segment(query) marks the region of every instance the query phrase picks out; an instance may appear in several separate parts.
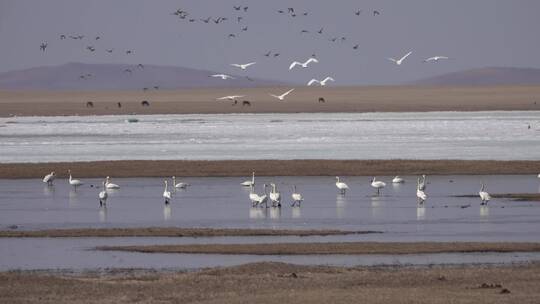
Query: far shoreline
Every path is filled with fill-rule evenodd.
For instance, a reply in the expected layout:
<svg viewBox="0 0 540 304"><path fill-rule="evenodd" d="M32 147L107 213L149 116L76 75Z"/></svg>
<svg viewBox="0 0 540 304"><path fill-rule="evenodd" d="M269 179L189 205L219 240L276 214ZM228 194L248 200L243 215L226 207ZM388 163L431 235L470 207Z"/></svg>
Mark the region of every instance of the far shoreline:
<svg viewBox="0 0 540 304"><path fill-rule="evenodd" d="M89 178L102 178L107 175L116 178L177 176L180 177L250 177L253 170L257 176L382 176L409 175L481 175L498 174L502 175L521 174L530 174L536 177L540 171L540 160L518 161L472 160L341 160L302 159L304 160L218 160L214 161L194 160L132 160L110 161L70 162L46 163L0 163L0 179L14 179L41 178L52 171L56 172L58 178L66 178L68 169L72 170L78 177Z"/></svg>

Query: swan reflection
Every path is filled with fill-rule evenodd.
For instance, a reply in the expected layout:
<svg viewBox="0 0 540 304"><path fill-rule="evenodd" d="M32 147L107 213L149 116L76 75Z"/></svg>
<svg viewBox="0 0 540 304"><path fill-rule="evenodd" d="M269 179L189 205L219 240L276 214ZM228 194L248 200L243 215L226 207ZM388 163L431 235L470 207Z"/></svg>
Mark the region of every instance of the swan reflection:
<svg viewBox="0 0 540 304"><path fill-rule="evenodd" d="M484 205L480 206L480 216L483 217L488 217L489 215L489 207L487 205Z"/></svg>
<svg viewBox="0 0 540 304"><path fill-rule="evenodd" d="M172 210L170 205L169 204L165 204L163 208L163 212L164 220L167 221L171 219L172 214Z"/></svg>
<svg viewBox="0 0 540 304"><path fill-rule="evenodd" d="M107 222L107 207L104 205L99 208L99 221L105 223L103 222Z"/></svg>
<svg viewBox="0 0 540 304"><path fill-rule="evenodd" d="M301 208L299 207L292 207L292 218L298 219L296 218L301 218Z"/></svg>
<svg viewBox="0 0 540 304"><path fill-rule="evenodd" d="M262 219L266 218L266 216L267 208L251 207L249 213L249 218L252 219Z"/></svg>
<svg viewBox="0 0 540 304"><path fill-rule="evenodd" d="M346 197L344 195L338 194L336 198L336 212L337 218L341 219L342 218L345 216L347 201Z"/></svg>
<svg viewBox="0 0 540 304"><path fill-rule="evenodd" d="M270 218L273 219L279 219L281 216L281 208L271 208L270 211Z"/></svg>
<svg viewBox="0 0 540 304"><path fill-rule="evenodd" d="M55 190L54 185L47 185L43 188L43 192L45 196L54 196L55 192Z"/></svg>
<svg viewBox="0 0 540 304"><path fill-rule="evenodd" d="M426 209L424 204L417 204L417 220L424 220L425 218Z"/></svg>

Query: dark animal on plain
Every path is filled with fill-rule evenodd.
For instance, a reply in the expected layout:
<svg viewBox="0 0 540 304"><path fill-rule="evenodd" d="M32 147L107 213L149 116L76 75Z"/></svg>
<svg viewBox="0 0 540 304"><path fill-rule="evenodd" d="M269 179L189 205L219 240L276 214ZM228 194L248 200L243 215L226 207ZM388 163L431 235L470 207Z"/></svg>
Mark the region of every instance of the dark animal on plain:
<svg viewBox="0 0 540 304"><path fill-rule="evenodd" d="M238 101L235 99L232 104L234 106L238 104Z"/></svg>
<svg viewBox="0 0 540 304"><path fill-rule="evenodd" d="M146 101L142 101L141 104L143 107L147 107L151 105L150 104L149 102L145 100Z"/></svg>
<svg viewBox="0 0 540 304"><path fill-rule="evenodd" d="M89 101L86 103L86 107L89 108L93 108L94 106L93 102Z"/></svg>
<svg viewBox="0 0 540 304"><path fill-rule="evenodd" d="M143 91L146 91L144 92L148 91L148 89L146 86L144 89L143 87Z"/></svg>
<svg viewBox="0 0 540 304"><path fill-rule="evenodd" d="M321 103L325 103L325 99L323 97L319 97L318 102Z"/></svg>
<svg viewBox="0 0 540 304"><path fill-rule="evenodd" d="M242 106L251 106L251 102L246 100L245 99L242 103Z"/></svg>
<svg viewBox="0 0 540 304"><path fill-rule="evenodd" d="M117 104L118 108L121 108L122 106L121 102L118 102Z"/></svg>
<svg viewBox="0 0 540 304"><path fill-rule="evenodd" d="M152 87L156 90L159 90L160 87L158 86L154 86Z"/></svg>

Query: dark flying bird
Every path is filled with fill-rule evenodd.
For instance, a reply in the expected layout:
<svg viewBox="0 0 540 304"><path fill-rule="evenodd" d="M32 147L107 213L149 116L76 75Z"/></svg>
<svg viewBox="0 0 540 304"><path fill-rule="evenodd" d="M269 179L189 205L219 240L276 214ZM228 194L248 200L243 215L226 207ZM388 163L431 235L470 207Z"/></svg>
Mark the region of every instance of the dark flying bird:
<svg viewBox="0 0 540 304"><path fill-rule="evenodd" d="M132 50L128 50L127 49L126 54L128 54L128 55L133 53L133 51Z"/></svg>
<svg viewBox="0 0 540 304"><path fill-rule="evenodd" d="M355 15L359 16L361 14L362 10L360 9L361 10L357 10L355 13Z"/></svg>
<svg viewBox="0 0 540 304"><path fill-rule="evenodd" d="M241 6L233 6L234 9L238 11L241 10Z"/></svg>
<svg viewBox="0 0 540 304"><path fill-rule="evenodd" d="M231 33L231 34L228 35L229 38L236 38L236 35Z"/></svg>
<svg viewBox="0 0 540 304"><path fill-rule="evenodd" d="M100 36L96 36L95 39L95 40L99 40L101 37Z"/></svg>
<svg viewBox="0 0 540 304"><path fill-rule="evenodd" d="M380 15L380 12L376 10L373 11L373 16Z"/></svg>
<svg viewBox="0 0 540 304"><path fill-rule="evenodd" d="M114 49L106 49L106 52L111 53L112 53Z"/></svg>
<svg viewBox="0 0 540 304"><path fill-rule="evenodd" d="M48 45L46 42L42 43L40 46L40 50L42 50L44 52Z"/></svg>
<svg viewBox="0 0 540 304"><path fill-rule="evenodd" d="M309 33L309 31L307 30L302 30L301 33Z"/></svg>
<svg viewBox="0 0 540 304"><path fill-rule="evenodd" d="M142 64L138 64L137 67L143 69L144 69L144 65Z"/></svg>
<svg viewBox="0 0 540 304"><path fill-rule="evenodd" d="M205 23L209 23L209 22L211 19L211 17L206 18L208 19L199 19Z"/></svg>
<svg viewBox="0 0 540 304"><path fill-rule="evenodd" d="M247 31L248 29L247 25L246 27L244 27L243 26L242 31Z"/></svg>
<svg viewBox="0 0 540 304"><path fill-rule="evenodd" d="M280 53L276 53L275 52L274 57L276 57L280 56Z"/></svg>
<svg viewBox="0 0 540 304"><path fill-rule="evenodd" d="M64 34L60 35L60 39L62 40L66 39L66 35L62 35Z"/></svg>
<svg viewBox="0 0 540 304"><path fill-rule="evenodd" d="M243 7L244 12L247 12L248 8L246 5L245 7Z"/></svg>
<svg viewBox="0 0 540 304"><path fill-rule="evenodd" d="M237 18L237 22L240 23L243 19L244 18L240 16L238 17Z"/></svg>
<svg viewBox="0 0 540 304"><path fill-rule="evenodd" d="M357 50L359 46L357 43L354 47L353 45L353 49Z"/></svg>
<svg viewBox="0 0 540 304"><path fill-rule="evenodd" d="M278 10L278 13L283 14L285 12L282 10Z"/></svg>
<svg viewBox="0 0 540 304"><path fill-rule="evenodd" d="M197 20L193 19L190 19L187 21L191 22L195 22Z"/></svg>
<svg viewBox="0 0 540 304"><path fill-rule="evenodd" d="M324 33L323 32L323 28L322 28L317 32L320 34Z"/></svg>
<svg viewBox="0 0 540 304"><path fill-rule="evenodd" d="M264 56L269 57L271 55L271 51L270 51L265 54L264 55Z"/></svg>
<svg viewBox="0 0 540 304"><path fill-rule="evenodd" d="M96 49L92 46L88 46L85 48L91 52L94 52L95 50Z"/></svg>
<svg viewBox="0 0 540 304"><path fill-rule="evenodd" d="M128 68L129 69L125 69L124 72L127 73L132 74L132 70Z"/></svg>
<svg viewBox="0 0 540 304"><path fill-rule="evenodd" d="M288 8L288 13L294 13L294 8Z"/></svg>

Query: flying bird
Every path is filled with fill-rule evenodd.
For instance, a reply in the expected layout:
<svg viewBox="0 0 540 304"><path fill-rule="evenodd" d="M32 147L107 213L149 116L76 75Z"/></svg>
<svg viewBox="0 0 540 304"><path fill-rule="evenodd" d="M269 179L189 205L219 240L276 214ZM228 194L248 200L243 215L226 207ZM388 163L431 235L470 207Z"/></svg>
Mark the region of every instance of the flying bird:
<svg viewBox="0 0 540 304"><path fill-rule="evenodd" d="M428 58L423 61L424 62L437 62L442 59L449 59L449 57L443 56L434 56L429 58Z"/></svg>
<svg viewBox="0 0 540 304"><path fill-rule="evenodd" d="M231 96L226 96L218 98L215 99L220 100L225 100L234 101L236 99L241 98L246 96L244 95L229 95Z"/></svg>
<svg viewBox="0 0 540 304"><path fill-rule="evenodd" d="M380 12L376 10L373 11L373 16L380 15Z"/></svg>
<svg viewBox="0 0 540 304"><path fill-rule="evenodd" d="M359 45L360 44L357 44L353 46L353 49L356 50L358 49Z"/></svg>
<svg viewBox="0 0 540 304"><path fill-rule="evenodd" d="M269 53L264 54L264 56L269 57L271 55L271 51L267 52Z"/></svg>
<svg viewBox="0 0 540 304"><path fill-rule="evenodd" d="M44 52L48 45L47 43L42 43L40 46L40 50L42 50Z"/></svg>
<svg viewBox="0 0 540 304"><path fill-rule="evenodd" d="M324 33L323 32L323 29L325 28L321 28L318 32L320 34Z"/></svg>
<svg viewBox="0 0 540 304"><path fill-rule="evenodd" d="M289 70L291 70L297 65L299 65L303 67L303 68L307 68L308 64L312 62L318 63L319 61L317 59L313 58L309 58L308 60L303 63L296 61L295 61L289 66Z"/></svg>
<svg viewBox="0 0 540 304"><path fill-rule="evenodd" d="M229 75L223 74L212 74L214 75L210 75L209 77L220 78L224 80L231 79L235 79L235 78Z"/></svg>
<svg viewBox="0 0 540 304"><path fill-rule="evenodd" d="M319 83L320 86L325 86L327 81L331 81L334 82L335 80L331 77L326 77L324 80L320 81L316 79L311 79L308 83L307 85L310 86L315 83Z"/></svg>
<svg viewBox="0 0 540 304"><path fill-rule="evenodd" d="M393 58L388 58L388 60L393 61L397 66L401 65L404 60L411 54L412 54L412 51L410 51L398 60L397 60Z"/></svg>
<svg viewBox="0 0 540 304"><path fill-rule="evenodd" d="M283 101L286 96L294 90L294 88L280 95L268 94L271 96L278 99L278 100Z"/></svg>
<svg viewBox="0 0 540 304"><path fill-rule="evenodd" d="M66 39L66 35L62 35L64 34L60 35L60 39L62 40Z"/></svg>
<svg viewBox="0 0 540 304"><path fill-rule="evenodd" d="M243 64L231 64L231 66L237 67L243 70L244 70L248 69L246 68L252 65L256 64L256 62L249 62L251 63Z"/></svg>
<svg viewBox="0 0 540 304"><path fill-rule="evenodd" d="M240 6L233 6L233 7L236 11L240 11L242 7Z"/></svg>
<svg viewBox="0 0 540 304"><path fill-rule="evenodd" d="M111 53L112 53L114 49L106 49L106 52Z"/></svg>
<svg viewBox="0 0 540 304"><path fill-rule="evenodd" d="M361 10L357 10L355 13L355 15L359 16L361 14L362 10L360 9Z"/></svg>
<svg viewBox="0 0 540 304"><path fill-rule="evenodd" d="M211 17L206 18L208 19L199 19L205 23L209 23L209 22L211 19Z"/></svg>

